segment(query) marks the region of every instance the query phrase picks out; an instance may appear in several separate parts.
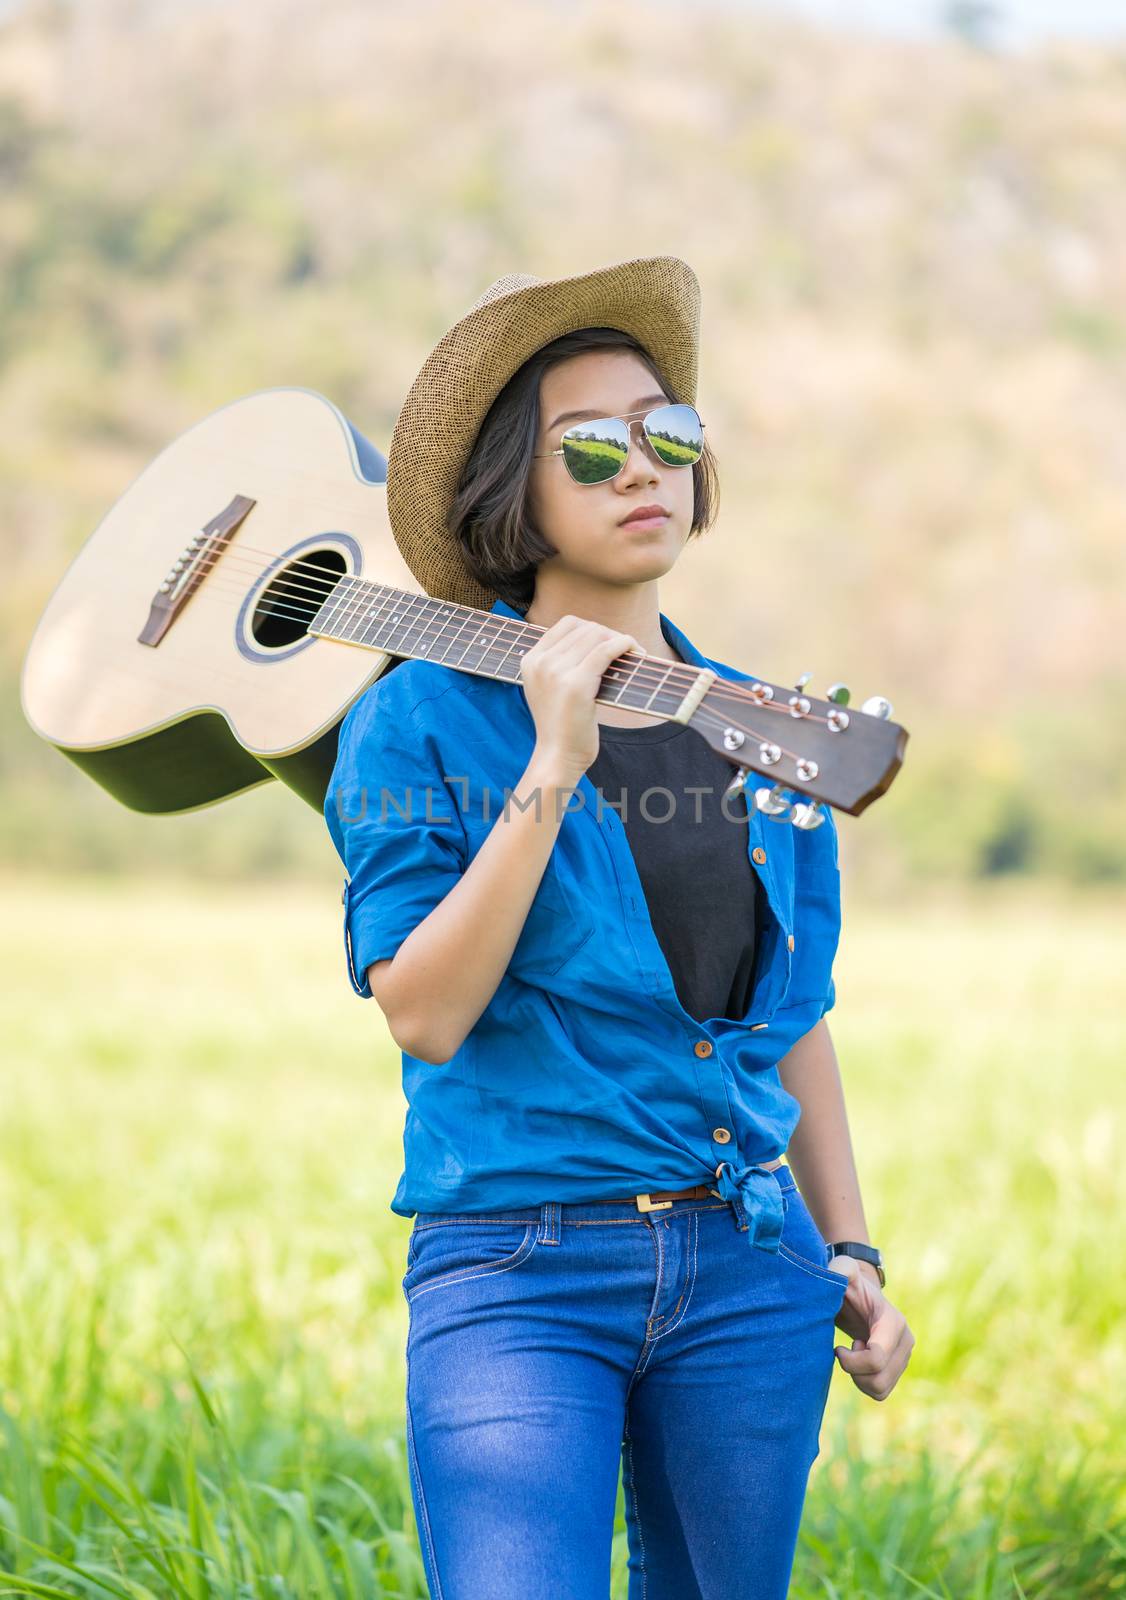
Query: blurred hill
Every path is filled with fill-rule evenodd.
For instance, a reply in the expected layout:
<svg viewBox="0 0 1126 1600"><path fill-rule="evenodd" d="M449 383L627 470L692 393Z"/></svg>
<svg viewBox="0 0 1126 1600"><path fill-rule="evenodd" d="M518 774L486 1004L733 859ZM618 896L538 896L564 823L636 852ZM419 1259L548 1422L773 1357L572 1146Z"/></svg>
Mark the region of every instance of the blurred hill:
<svg viewBox="0 0 1126 1600"><path fill-rule="evenodd" d="M553 275L665 250L689 259L704 286L700 404L722 467L722 516L661 586L661 604L709 654L787 683L812 668L814 693L843 678L857 701L882 691L912 736L896 786L859 824L841 819L849 870L873 887L1014 872L1088 882L1126 879L1124 682L1126 437L1126 50L1072 44L1006 58L949 42L861 38L728 9L449 0L159 4L156 0L44 0L12 10L0 26L0 527L4 564L0 861L71 869L334 874L336 859L318 817L275 785L189 817L146 820L120 808L29 730L18 707L18 668L39 612L70 558L131 479L177 434L236 395L291 382L322 391L381 449L424 354L492 279L514 269Z"/></svg>

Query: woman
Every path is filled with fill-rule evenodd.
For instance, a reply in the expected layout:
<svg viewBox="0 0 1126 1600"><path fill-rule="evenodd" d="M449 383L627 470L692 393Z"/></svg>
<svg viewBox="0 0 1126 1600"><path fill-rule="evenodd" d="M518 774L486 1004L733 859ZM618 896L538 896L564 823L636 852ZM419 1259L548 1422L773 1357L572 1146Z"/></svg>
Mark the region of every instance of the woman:
<svg viewBox="0 0 1126 1600"><path fill-rule="evenodd" d="M708 669L737 683L754 675L709 659L658 608L657 584L716 513L716 474L695 406L699 285L683 261L657 256L551 282L516 276L495 283L431 353L399 415L388 459L388 511L404 558L429 594L481 607L479 627L453 629L443 661L402 660L359 697L344 719L324 816L347 868L345 927L353 987L375 997L403 1054L405 1167L391 1209L415 1220L408 1247L407 1438L413 1500L430 1594L450 1600L605 1600L620 1465L624 1475L631 1600L756 1600L785 1595L834 1357L866 1394L884 1399L908 1361L913 1336L883 1293L880 1257L868 1242L827 1013L841 917L836 832L830 812L808 830L765 817L695 726L671 716ZM832 1347L835 1323L853 1347Z"/></svg>

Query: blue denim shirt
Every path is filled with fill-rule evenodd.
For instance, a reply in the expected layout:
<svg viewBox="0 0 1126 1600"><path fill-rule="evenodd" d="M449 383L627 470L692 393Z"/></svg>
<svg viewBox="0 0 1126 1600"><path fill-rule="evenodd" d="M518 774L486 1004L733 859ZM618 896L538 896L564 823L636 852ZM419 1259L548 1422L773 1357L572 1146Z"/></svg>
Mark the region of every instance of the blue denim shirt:
<svg viewBox="0 0 1126 1600"><path fill-rule="evenodd" d="M766 897L751 1004L744 1018L696 1020L683 1008L653 927L624 826L584 774L578 783L510 961L491 1000L454 1056L437 1066L403 1052L404 1166L390 1209L406 1217L418 1211L457 1213L618 1197L706 1183L742 1205L750 1243L777 1251L782 1221L781 1192L764 1163L785 1152L801 1106L782 1086L776 1064L836 1001L832 967L840 933L840 883L836 825L827 806L819 827L803 831L758 811L752 793L763 778L749 774L747 852ZM413 658L401 662L359 695L339 725L338 754L323 804L326 823L347 873L343 897L347 971L357 995L371 997L367 966L393 953L456 883L494 825L532 756L536 729L523 687ZM703 656L662 612L661 632L686 661L738 682L755 676ZM491 611L520 620L521 614L498 599Z"/></svg>

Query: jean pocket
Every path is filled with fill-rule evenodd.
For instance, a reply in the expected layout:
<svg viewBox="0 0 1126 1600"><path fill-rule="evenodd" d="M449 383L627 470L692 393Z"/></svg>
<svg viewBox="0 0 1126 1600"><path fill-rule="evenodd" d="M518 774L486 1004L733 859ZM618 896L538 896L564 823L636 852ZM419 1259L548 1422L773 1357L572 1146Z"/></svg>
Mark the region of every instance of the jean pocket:
<svg viewBox="0 0 1126 1600"><path fill-rule="evenodd" d="M784 1214L779 1249L780 1256L792 1265L841 1289L847 1286L849 1280L847 1275L829 1269L828 1262L831 1257L831 1248L820 1233L797 1187L782 1193Z"/></svg>
<svg viewBox="0 0 1126 1600"><path fill-rule="evenodd" d="M538 1221L459 1220L418 1224L411 1233L408 1245L408 1265L402 1280L402 1290L408 1302L422 1294L513 1270L531 1257L538 1240Z"/></svg>

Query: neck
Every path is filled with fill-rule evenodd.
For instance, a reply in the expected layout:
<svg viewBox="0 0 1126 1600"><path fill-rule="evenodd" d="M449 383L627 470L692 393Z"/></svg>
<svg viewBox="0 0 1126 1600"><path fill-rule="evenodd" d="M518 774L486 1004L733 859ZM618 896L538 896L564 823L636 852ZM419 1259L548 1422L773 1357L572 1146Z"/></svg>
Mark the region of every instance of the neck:
<svg viewBox="0 0 1126 1600"><path fill-rule="evenodd" d="M668 659L681 659L661 631L656 580L627 585L607 585L569 574L543 573L538 574L534 596L526 612L526 620L547 629L563 615L575 615L601 624L610 629L630 634L646 652Z"/></svg>

